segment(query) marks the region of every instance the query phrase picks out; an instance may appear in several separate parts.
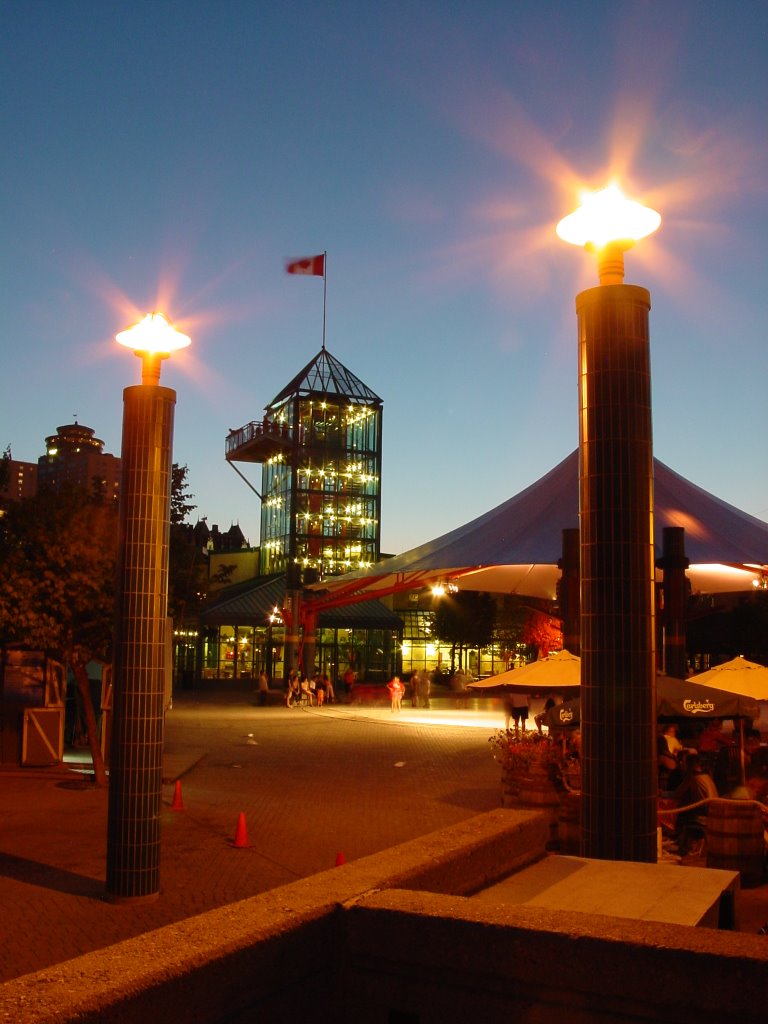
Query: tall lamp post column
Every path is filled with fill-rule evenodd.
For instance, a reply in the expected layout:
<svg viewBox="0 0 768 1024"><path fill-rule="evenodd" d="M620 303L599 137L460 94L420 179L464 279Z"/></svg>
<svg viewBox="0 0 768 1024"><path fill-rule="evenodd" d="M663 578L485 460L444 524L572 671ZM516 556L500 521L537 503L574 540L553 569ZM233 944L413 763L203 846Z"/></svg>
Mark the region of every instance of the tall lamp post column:
<svg viewBox="0 0 768 1024"><path fill-rule="evenodd" d="M660 215L608 188L585 199L582 207L558 224L559 237L597 252L600 285L577 295L579 359L580 549L581 594L582 852L587 857L648 862L656 861L657 789L655 762L655 671L653 493L650 355L648 320L651 296L645 288L624 284L623 254L635 241L659 227Z"/></svg>
<svg viewBox="0 0 768 1024"><path fill-rule="evenodd" d="M161 360L178 348L188 345L191 339L175 330L161 314L151 313L135 326L117 335L116 341L130 348L142 359L142 384L124 389L119 516L119 545L114 657L114 706L108 811L106 891L112 901L149 901L159 895L160 824L164 701L166 662L166 631L173 421L176 392L159 385Z"/></svg>

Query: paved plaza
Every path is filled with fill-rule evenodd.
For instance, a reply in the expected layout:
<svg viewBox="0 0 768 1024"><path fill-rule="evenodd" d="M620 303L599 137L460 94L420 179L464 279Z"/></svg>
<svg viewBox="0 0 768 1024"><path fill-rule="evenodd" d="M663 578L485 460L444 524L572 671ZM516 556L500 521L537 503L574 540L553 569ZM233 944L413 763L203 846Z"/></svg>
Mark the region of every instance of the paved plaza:
<svg viewBox="0 0 768 1024"><path fill-rule="evenodd" d="M392 714L389 709L355 705L314 708L257 707L250 695L185 692L178 696L167 716L162 819L162 894L146 904L111 904L104 899L107 797L70 767L0 771L0 904L3 912L0 982L27 973L158 927L331 868L341 854L348 862L499 807L499 774L487 739L504 721L496 701L473 702L469 710L455 709L451 700L437 700L430 709ZM768 917L768 885L747 893L740 927L753 933ZM235 848L233 841L241 812L247 826L247 848ZM184 810L171 809L179 779Z"/></svg>
<svg viewBox="0 0 768 1024"><path fill-rule="evenodd" d="M256 706L251 695L187 692L176 697L166 723L162 825L161 896L152 903L114 905L104 900L107 797L70 768L0 770L0 902L4 917L0 967L0 982L158 927L253 895L334 866L340 853L348 862L500 806L499 774L486 739L504 721L500 712L455 712L447 706L416 712L406 707L398 717L386 709L339 706L315 709ZM240 812L246 817L248 847L235 849L233 841ZM176 779L180 780L184 811L172 811Z"/></svg>

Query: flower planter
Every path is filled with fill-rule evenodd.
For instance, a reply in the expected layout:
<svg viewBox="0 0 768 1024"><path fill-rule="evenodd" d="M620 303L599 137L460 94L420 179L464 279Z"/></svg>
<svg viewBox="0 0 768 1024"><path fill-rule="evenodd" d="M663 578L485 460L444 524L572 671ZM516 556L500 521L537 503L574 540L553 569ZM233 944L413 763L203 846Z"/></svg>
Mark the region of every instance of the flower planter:
<svg viewBox="0 0 768 1024"><path fill-rule="evenodd" d="M501 802L503 807L507 808L515 806L519 803L520 779L519 773L513 770L504 769L501 776L502 796Z"/></svg>
<svg viewBox="0 0 768 1024"><path fill-rule="evenodd" d="M579 855L581 846L581 826L580 821L581 793L569 791L561 794L557 825L558 829L558 847L559 853L567 855Z"/></svg>
<svg viewBox="0 0 768 1024"><path fill-rule="evenodd" d="M534 762L527 768L527 773L520 781L518 797L520 803L531 806L544 807L553 807L559 805L560 798L552 777L552 772L547 764Z"/></svg>
<svg viewBox="0 0 768 1024"><path fill-rule="evenodd" d="M541 740L536 734L524 733L522 737L513 736L509 731L499 731L489 739L494 749L494 758L502 768L502 807L523 806L555 808L560 802L555 780L559 773L557 749L549 742Z"/></svg>

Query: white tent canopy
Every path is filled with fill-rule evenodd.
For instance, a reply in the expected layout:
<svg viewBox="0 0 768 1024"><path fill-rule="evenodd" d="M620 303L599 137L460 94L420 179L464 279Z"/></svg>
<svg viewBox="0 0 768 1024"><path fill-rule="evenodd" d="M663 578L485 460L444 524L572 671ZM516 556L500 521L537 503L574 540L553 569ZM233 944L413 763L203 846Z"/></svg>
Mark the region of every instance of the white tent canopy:
<svg viewBox="0 0 768 1024"><path fill-rule="evenodd" d="M574 452L539 480L515 496L471 522L396 557L382 560L371 568L318 583L310 589L332 592L339 603L392 590L394 586L416 588L439 581L450 582L462 589L553 598L560 573L557 565L562 553L562 530L578 527L578 452ZM669 526L684 527L686 554L691 563L688 573L693 592L711 593L746 590L768 570L768 524L743 512L693 484L654 459L654 516L657 557L661 555L662 529Z"/></svg>

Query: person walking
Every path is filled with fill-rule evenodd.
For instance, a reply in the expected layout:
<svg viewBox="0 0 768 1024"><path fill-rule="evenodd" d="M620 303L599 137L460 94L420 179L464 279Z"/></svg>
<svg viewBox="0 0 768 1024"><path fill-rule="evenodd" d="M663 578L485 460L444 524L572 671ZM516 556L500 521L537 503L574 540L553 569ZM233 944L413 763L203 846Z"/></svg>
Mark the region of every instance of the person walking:
<svg viewBox="0 0 768 1024"><path fill-rule="evenodd" d="M266 706L268 701L269 681L265 671L261 670L258 680L258 688L259 702L260 706Z"/></svg>
<svg viewBox="0 0 768 1024"><path fill-rule="evenodd" d="M315 677L315 692L318 708L323 707L325 700L327 688L326 678L319 670Z"/></svg>
<svg viewBox="0 0 768 1024"><path fill-rule="evenodd" d="M343 681L346 698L346 702L350 704L354 702L354 689L356 681L356 674L351 665L349 665L346 670L343 676Z"/></svg>
<svg viewBox="0 0 768 1024"><path fill-rule="evenodd" d="M403 695L405 691L405 686L396 674L387 686L387 688L390 694L391 710L393 712L401 710Z"/></svg>

